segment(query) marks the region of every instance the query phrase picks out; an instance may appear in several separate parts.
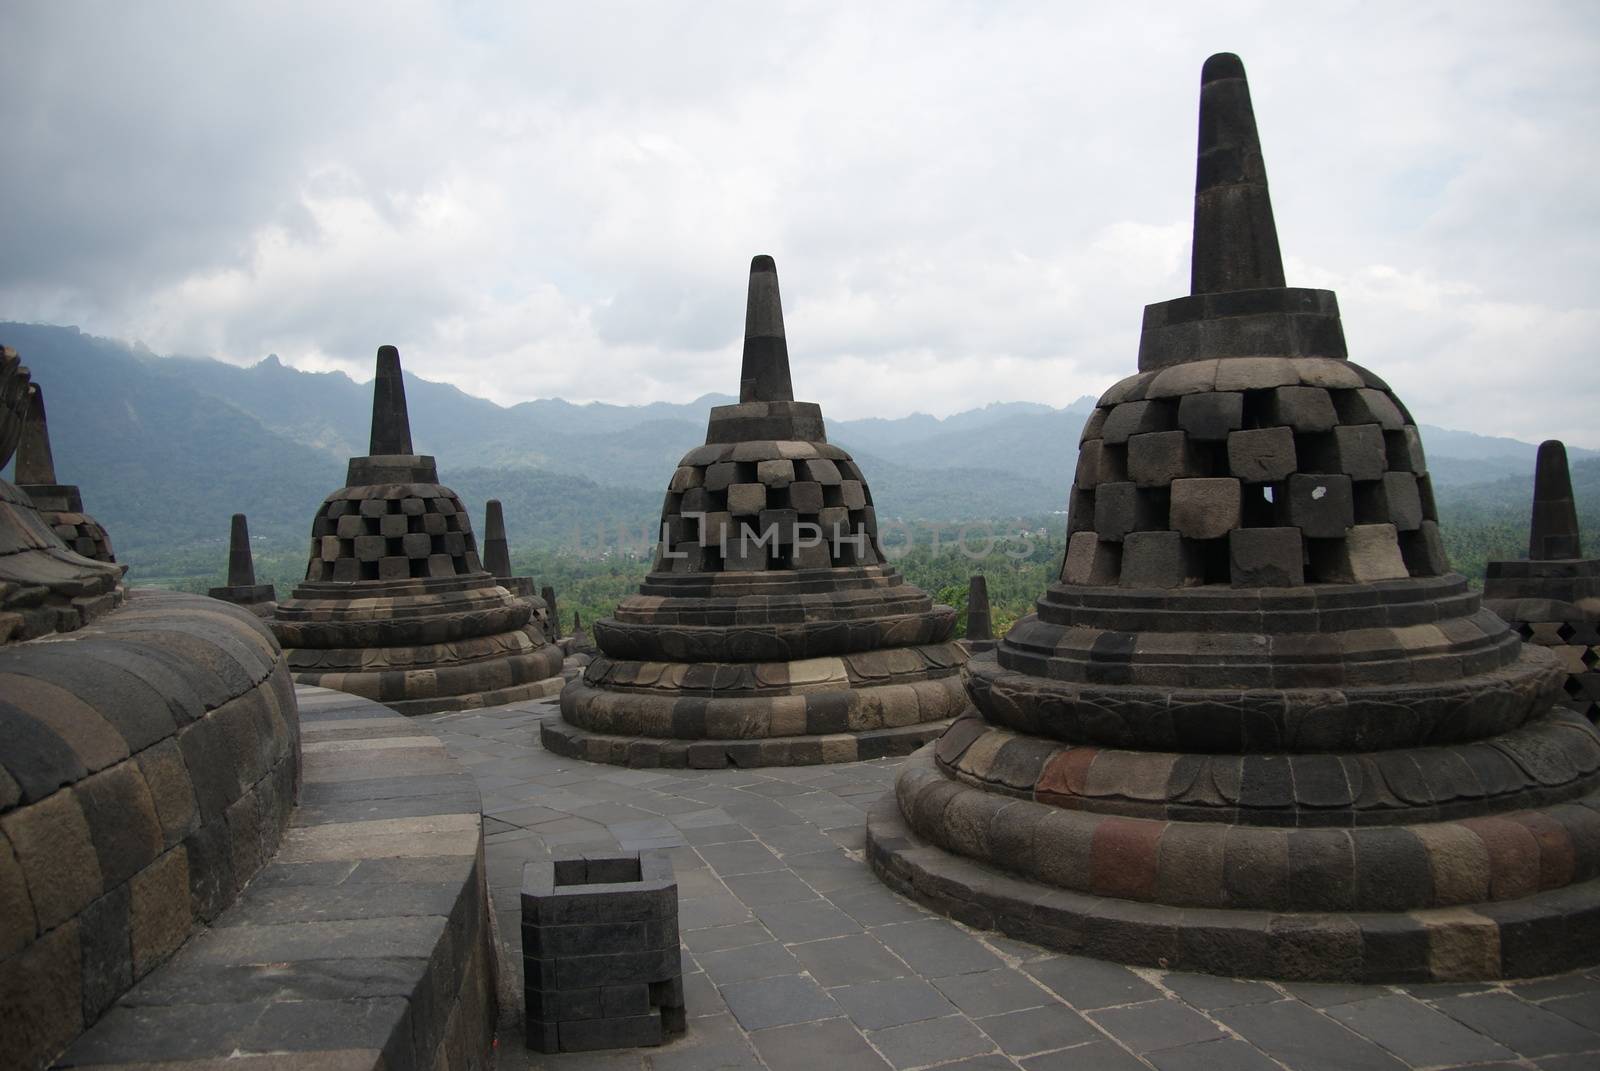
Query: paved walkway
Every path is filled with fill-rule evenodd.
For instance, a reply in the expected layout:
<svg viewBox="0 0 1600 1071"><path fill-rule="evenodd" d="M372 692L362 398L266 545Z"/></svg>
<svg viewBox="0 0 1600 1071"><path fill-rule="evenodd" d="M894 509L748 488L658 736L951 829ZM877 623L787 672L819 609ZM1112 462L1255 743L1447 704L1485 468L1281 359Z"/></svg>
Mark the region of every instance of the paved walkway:
<svg viewBox="0 0 1600 1071"><path fill-rule="evenodd" d="M1395 987L1280 984L1134 969L1083 958L1057 955L933 916L881 886L862 861L864 808L891 786L899 759L834 766L711 771L638 771L562 759L540 749L536 722L556 712L548 701L426 719L477 779L483 794L490 879L509 971L519 971L518 886L524 861L575 848L664 848L672 856L679 881L689 1033L663 1048L546 1057L527 1052L514 1032L501 1033L500 1071L608 1069L671 1071L762 1067L808 1071L898 1069L1074 1071L1458 1068L1590 1071L1600 1067L1600 970L1517 984Z"/></svg>

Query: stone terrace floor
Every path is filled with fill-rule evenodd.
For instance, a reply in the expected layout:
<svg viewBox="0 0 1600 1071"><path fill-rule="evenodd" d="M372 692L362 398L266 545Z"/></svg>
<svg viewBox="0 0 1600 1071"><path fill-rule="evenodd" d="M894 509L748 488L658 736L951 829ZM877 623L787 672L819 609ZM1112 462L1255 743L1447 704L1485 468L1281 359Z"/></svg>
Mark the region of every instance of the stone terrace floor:
<svg viewBox="0 0 1600 1071"><path fill-rule="evenodd" d="M517 1031L502 1031L498 1050L500 1071L611 1069L674 1071L758 1067L812 1071L895 1069L1074 1071L1457 1068L1592 1071L1600 1066L1600 970L1511 984L1392 987L1268 983L1138 969L1049 952L932 915L883 887L862 860L864 809L891 786L899 760L748 771L637 771L563 759L541 750L537 722L557 713L552 700L426 718L477 779L483 794L489 873L505 956L502 985L520 987L519 883L523 862L566 850L662 848L673 858L679 884L689 1033L660 1048L549 1056L527 1052Z"/></svg>

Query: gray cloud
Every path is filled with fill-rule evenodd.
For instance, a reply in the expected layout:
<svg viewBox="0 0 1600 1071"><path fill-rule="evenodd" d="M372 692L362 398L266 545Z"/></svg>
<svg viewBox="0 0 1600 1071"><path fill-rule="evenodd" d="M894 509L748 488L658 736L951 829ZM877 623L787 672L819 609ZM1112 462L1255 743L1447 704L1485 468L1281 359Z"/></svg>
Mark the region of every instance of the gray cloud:
<svg viewBox="0 0 1600 1071"><path fill-rule="evenodd" d="M61 322L175 351L249 362L275 351L291 364L365 373L377 343L400 344L412 370L506 402L542 395L633 402L730 390L743 309L743 267L755 251L779 257L798 389L840 417L956 409L1014 397L1064 403L1132 371L1141 306L1185 291L1197 72L1208 51L1235 49L1249 66L1292 283L1338 288L1355 359L1382 371L1427 422L1600 446L1590 365L1600 306L1596 298L1600 83L1595 15L1585 5L1327 4L1305 11L1257 2L1112 13L1046 3L464 5L416 1L386 5L13 4L0 8L10 84L0 103L8 150L0 176L0 317Z"/></svg>

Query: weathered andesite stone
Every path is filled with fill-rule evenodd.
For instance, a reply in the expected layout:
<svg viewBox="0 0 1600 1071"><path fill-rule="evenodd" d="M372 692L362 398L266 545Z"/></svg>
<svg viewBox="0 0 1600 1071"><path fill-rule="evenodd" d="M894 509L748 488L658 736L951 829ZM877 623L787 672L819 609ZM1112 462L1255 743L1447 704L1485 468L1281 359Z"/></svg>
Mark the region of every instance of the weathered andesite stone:
<svg viewBox="0 0 1600 1071"><path fill-rule="evenodd" d="M521 893L523 966L527 1045L544 1053L658 1045L687 1028L678 926L678 890L669 858L659 850L610 855L593 854L526 863Z"/></svg>
<svg viewBox="0 0 1600 1071"><path fill-rule="evenodd" d="M27 419L16 452L16 486L28 496L45 522L66 545L80 555L97 561L113 563L115 559L109 535L101 524L85 512L78 486L58 483L51 449L43 391L37 383L29 383Z"/></svg>
<svg viewBox="0 0 1600 1071"><path fill-rule="evenodd" d="M1600 602L1600 559L1584 557L1564 444L1554 440L1542 442L1537 457L1528 559L1492 561L1487 564L1484 603L1513 626L1525 641L1552 649L1566 672L1564 704L1595 722L1600 722Z"/></svg>
<svg viewBox="0 0 1600 1071"><path fill-rule="evenodd" d="M276 607L276 598L274 585L256 583L251 546L246 515L239 513L233 515L231 521L227 585L220 587L209 588L207 594L211 597L244 606L259 617L270 618Z"/></svg>
<svg viewBox="0 0 1600 1071"><path fill-rule="evenodd" d="M966 611L966 625L961 644L969 654L992 650L996 644L992 629L990 606L985 577L981 575L974 575L969 578L969 587Z"/></svg>
<svg viewBox="0 0 1600 1071"><path fill-rule="evenodd" d="M76 553L26 493L0 479L0 1066L43 1067L232 901L274 851L299 787L299 729L295 697L282 653L263 623L237 608L196 596L123 591L123 567ZM0 467L18 446L30 400L28 371L13 351L0 347ZM76 502L76 490L55 485L40 394L34 390L28 454L17 470L48 508L55 493ZM76 546L83 530L75 520L68 534Z"/></svg>
<svg viewBox="0 0 1600 1071"><path fill-rule="evenodd" d="M314 518L306 580L276 607L272 622L298 683L318 685L377 700L405 715L477 707L551 695L560 687L561 656L536 623L530 602L503 587L481 563L468 515L454 492L439 484L434 457L413 453L398 350L386 345L378 350L370 455L350 459L346 486L329 495Z"/></svg>
<svg viewBox="0 0 1600 1071"><path fill-rule="evenodd" d="M554 639L549 621L549 608L546 602L537 592L534 579L527 576L513 576L502 505L498 499L489 499L486 504L483 564L499 584L528 605L532 615L532 621L547 639Z"/></svg>
<svg viewBox="0 0 1600 1071"><path fill-rule="evenodd" d="M1600 732L1561 705L1563 673L1549 650L1527 645L1448 569L1419 437L1409 413L1378 376L1348 361L1334 294L1286 287L1244 70L1237 56L1211 57L1203 69L1191 296L1146 307L1138 373L1107 390L1086 425L1071 498L1063 573L996 647L967 664L971 708L935 744L915 754L868 820L868 858L887 883L963 921L1071 952L1170 969L1298 979L1408 981L1539 975L1600 960ZM1541 544L1577 554L1575 530Z"/></svg>
<svg viewBox="0 0 1600 1071"><path fill-rule="evenodd" d="M952 639L956 613L910 585L882 559L871 496L862 474L846 452L827 442L819 405L794 401L776 270L770 256L752 261L739 403L713 408L705 444L686 455L671 478L665 499L656 561L639 592L593 626L599 653L562 693L562 719L543 722L542 738L547 749L592 760L641 766L746 766L848 761L904 752L933 737L963 703L958 670L967 655Z"/></svg>

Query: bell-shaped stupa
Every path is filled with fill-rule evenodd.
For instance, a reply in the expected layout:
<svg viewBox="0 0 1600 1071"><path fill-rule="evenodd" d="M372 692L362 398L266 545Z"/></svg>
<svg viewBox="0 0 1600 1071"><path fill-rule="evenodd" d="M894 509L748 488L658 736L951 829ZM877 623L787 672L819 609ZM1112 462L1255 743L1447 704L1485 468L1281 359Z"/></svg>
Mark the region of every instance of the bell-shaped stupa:
<svg viewBox="0 0 1600 1071"><path fill-rule="evenodd" d="M346 487L329 494L314 518L306 580L278 604L271 622L297 681L376 699L405 715L499 704L554 694L561 686L561 655L532 620L531 606L501 585L482 565L467 512L454 492L439 484L434 457L413 452L398 350L388 345L378 350L369 456L350 458Z"/></svg>
<svg viewBox="0 0 1600 1071"><path fill-rule="evenodd" d="M1146 307L1138 373L1107 390L1084 429L1070 506L1070 540L1060 577L991 652L967 664L973 710L905 765L895 791L868 815L869 860L889 884L963 921L1073 952L1175 970L1301 979L1408 981L1539 975L1600 959L1600 733L1556 701L1562 677L1550 652L1526 645L1447 567L1415 424L1382 379L1348 361L1334 293L1286 287L1244 69L1235 55L1215 55L1203 66L1192 295Z"/></svg>
<svg viewBox="0 0 1600 1071"><path fill-rule="evenodd" d="M244 606L259 617L270 618L276 607L274 584L257 584L246 514L236 513L231 517L227 585L208 589L208 596Z"/></svg>
<svg viewBox="0 0 1600 1071"><path fill-rule="evenodd" d="M105 563L114 563L115 559L109 535L100 523L84 511L81 493L77 485L58 484L50 441L43 392L37 382L28 385L27 418L16 453L15 477L17 487L29 496L44 520L66 545L82 556Z"/></svg>
<svg viewBox="0 0 1600 1071"><path fill-rule="evenodd" d="M1566 705L1600 723L1600 597L1600 559L1584 557L1565 446L1552 439L1541 444L1537 457L1528 557L1524 560L1500 560L1488 562L1484 590L1484 604L1512 625L1526 641L1552 649L1566 670Z"/></svg>
<svg viewBox="0 0 1600 1071"><path fill-rule="evenodd" d="M712 409L705 445L687 454L673 475L665 498L658 555L638 594L621 602L613 616L592 623L599 653L561 695L563 720L547 719L541 729L547 749L594 760L645 766L791 765L864 759L905 752L934 737L965 702L958 675L966 653L952 640L956 613L909 584L882 557L871 495L860 471L845 451L827 442L820 406L794 400L776 268L770 256L756 256L751 267L739 402Z"/></svg>

